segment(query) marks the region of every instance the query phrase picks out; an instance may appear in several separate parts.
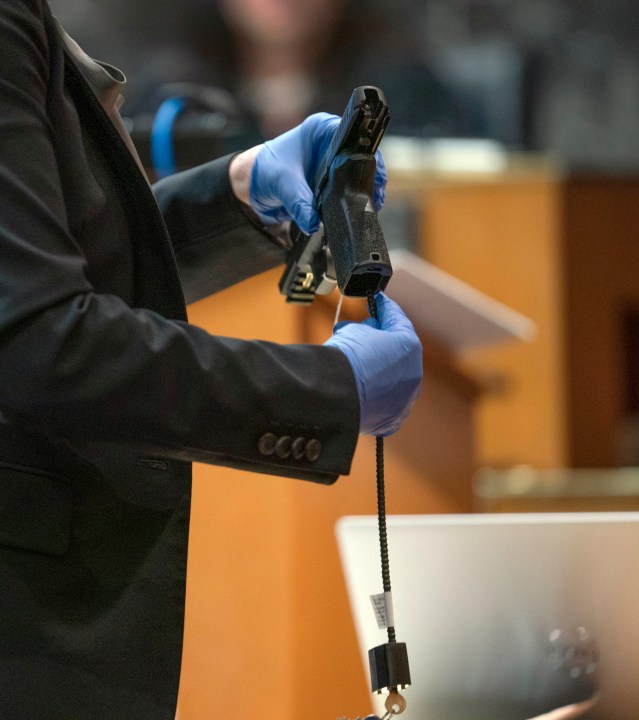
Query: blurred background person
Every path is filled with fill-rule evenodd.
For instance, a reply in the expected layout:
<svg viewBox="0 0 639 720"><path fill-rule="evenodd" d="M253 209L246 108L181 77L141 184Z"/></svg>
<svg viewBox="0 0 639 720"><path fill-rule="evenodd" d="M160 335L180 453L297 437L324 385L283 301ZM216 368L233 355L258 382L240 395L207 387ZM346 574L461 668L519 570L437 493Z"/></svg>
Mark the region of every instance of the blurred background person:
<svg viewBox="0 0 639 720"><path fill-rule="evenodd" d="M383 89L392 112L392 133L425 137L474 135L481 131L481 122L476 113L453 96L425 62L414 20L415 6L402 0L388 8L372 0L188 0L181 2L127 2L112 0L97 5L93 0L56 0L53 8L71 34L95 57L104 61L115 55L128 79L123 115L134 117L154 112L167 95L185 88L174 83L190 83L190 90L207 109L216 109L236 121L234 137L227 137L223 152L271 137L297 124L305 115L320 110L341 114L354 87L370 83Z"/></svg>
<svg viewBox="0 0 639 720"><path fill-rule="evenodd" d="M51 0L52 7L72 36L97 59L115 59L129 77L123 114L133 116L155 111L167 91L166 83L187 82L221 91L210 99L236 121L221 150L233 150L253 141L272 135L302 115L319 108L341 114L353 87L359 84L378 84L386 93L393 117L389 134L422 137L474 137L494 139L510 149L550 152L574 167L628 171L636 167L639 154L639 52L635 38L639 9L635 0L400 0L325 0L137 0Z"/></svg>

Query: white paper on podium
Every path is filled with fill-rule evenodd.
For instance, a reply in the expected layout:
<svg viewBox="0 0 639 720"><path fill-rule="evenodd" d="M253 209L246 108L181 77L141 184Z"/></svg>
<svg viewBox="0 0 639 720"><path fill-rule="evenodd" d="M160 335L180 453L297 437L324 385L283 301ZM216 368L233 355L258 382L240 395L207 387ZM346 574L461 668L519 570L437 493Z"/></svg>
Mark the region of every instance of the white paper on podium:
<svg viewBox="0 0 639 720"><path fill-rule="evenodd" d="M423 329L435 340L454 351L458 351L513 340L531 341L536 333L536 325L532 320L438 268L406 249L395 249L390 251L393 275L386 291L389 297L399 303L417 329Z"/></svg>

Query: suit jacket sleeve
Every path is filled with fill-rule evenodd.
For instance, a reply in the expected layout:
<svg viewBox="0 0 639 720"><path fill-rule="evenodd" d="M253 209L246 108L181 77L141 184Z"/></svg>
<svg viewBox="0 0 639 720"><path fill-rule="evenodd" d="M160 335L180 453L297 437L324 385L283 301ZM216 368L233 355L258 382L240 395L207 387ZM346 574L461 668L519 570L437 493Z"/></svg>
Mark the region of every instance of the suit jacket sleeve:
<svg viewBox="0 0 639 720"><path fill-rule="evenodd" d="M132 307L119 296L98 291L83 249L69 231L64 194L57 169L55 137L48 113L51 100L49 47L42 23L42 0L0 0L0 275L0 420L29 428L55 438L116 442L143 453L156 453L185 460L198 460L329 483L339 474L348 472L358 433L359 404L351 369L344 355L338 349L303 345L283 346L218 337L178 320L171 320L151 310ZM263 452L259 439L269 432L316 439L323 449L319 455L298 460ZM228 224L215 237L229 243L233 234L233 213L219 213ZM257 243L257 235L239 242Z"/></svg>
<svg viewBox="0 0 639 720"><path fill-rule="evenodd" d="M232 192L228 175L228 165L232 156L227 156L174 175L155 184L153 189L171 238L187 303L212 294L230 285L283 263L286 252L275 238L248 216Z"/></svg>

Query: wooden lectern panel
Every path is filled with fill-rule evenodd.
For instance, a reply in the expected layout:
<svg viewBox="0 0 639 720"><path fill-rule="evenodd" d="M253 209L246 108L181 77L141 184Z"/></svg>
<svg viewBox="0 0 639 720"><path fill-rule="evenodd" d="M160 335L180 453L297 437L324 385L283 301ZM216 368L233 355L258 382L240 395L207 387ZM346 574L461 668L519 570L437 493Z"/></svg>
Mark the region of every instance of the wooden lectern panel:
<svg viewBox="0 0 639 720"><path fill-rule="evenodd" d="M357 646L334 536L336 518L348 514L376 514L374 438L360 437L351 473L330 487L199 464L195 469L187 595L187 609L179 720L197 720L222 714L239 718L259 717L263 720L326 720L331 718L364 716L371 711L370 693ZM407 424L386 442L387 509L389 513L465 512L471 510L471 479L474 468L473 406L478 388L453 365L444 349L433 347L424 337L426 374L422 394ZM311 309L288 306L277 292L278 271L273 271L189 307L190 320L214 333L287 342L323 342L331 332L335 305L318 302ZM397 618L398 632L401 636L401 618Z"/></svg>
<svg viewBox="0 0 639 720"><path fill-rule="evenodd" d="M467 353L465 365L488 390L478 404L478 463L503 467L524 463L537 467L609 467L625 463L620 448L622 427L631 409L630 365L639 366L639 350L628 358L629 348L624 346L624 317L639 315L639 177L562 174L545 163L519 166L513 160L513 168L501 173L482 174L390 173L388 203L410 201L418 215L418 252L433 264L536 321L538 336L529 343L510 343Z"/></svg>

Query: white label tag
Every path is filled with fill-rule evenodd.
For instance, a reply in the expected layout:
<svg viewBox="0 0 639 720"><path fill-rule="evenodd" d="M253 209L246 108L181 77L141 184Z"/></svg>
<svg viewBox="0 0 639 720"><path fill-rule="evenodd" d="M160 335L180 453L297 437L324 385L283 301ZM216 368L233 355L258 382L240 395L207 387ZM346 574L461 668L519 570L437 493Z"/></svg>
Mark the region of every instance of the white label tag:
<svg viewBox="0 0 639 720"><path fill-rule="evenodd" d="M392 598L392 594L389 592L378 594L370 596L377 623L379 629L383 629L394 626L394 622Z"/></svg>
<svg viewBox="0 0 639 720"><path fill-rule="evenodd" d="M386 620L386 610L384 598L384 593L380 594L372 595L370 597L378 627L380 629L384 629L387 627Z"/></svg>

